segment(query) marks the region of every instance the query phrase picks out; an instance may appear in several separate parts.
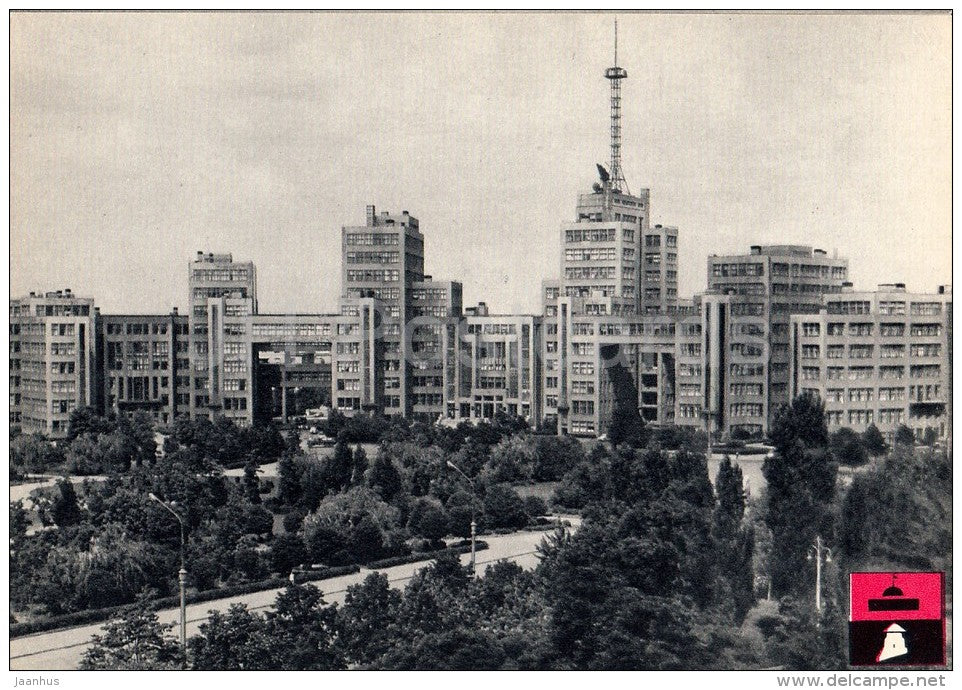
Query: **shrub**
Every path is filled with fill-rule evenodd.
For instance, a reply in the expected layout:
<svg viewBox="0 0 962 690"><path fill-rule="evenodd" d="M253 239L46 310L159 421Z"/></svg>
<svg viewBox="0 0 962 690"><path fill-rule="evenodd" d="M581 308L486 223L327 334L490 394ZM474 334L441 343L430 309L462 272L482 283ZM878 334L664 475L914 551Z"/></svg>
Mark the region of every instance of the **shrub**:
<svg viewBox="0 0 962 690"><path fill-rule="evenodd" d="M535 518L546 514L548 511L547 505L543 499L537 496L532 496L524 497L524 512L531 518Z"/></svg>

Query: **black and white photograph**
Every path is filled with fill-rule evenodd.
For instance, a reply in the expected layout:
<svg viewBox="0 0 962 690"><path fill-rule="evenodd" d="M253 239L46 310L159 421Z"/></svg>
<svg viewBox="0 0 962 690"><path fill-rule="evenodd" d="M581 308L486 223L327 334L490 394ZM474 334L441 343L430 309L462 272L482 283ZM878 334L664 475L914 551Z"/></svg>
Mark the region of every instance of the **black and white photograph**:
<svg viewBox="0 0 962 690"><path fill-rule="evenodd" d="M8 11L9 473L8 686L119 687L244 681L191 671L408 671L399 683L529 682L541 676L482 676L467 672L660 671L598 678L618 685L698 683L731 687L947 687L952 678L952 259L952 11L645 11L598 9L587 11ZM295 681L345 683L367 676L326 675ZM550 682L584 682L592 677L556 674Z"/></svg>

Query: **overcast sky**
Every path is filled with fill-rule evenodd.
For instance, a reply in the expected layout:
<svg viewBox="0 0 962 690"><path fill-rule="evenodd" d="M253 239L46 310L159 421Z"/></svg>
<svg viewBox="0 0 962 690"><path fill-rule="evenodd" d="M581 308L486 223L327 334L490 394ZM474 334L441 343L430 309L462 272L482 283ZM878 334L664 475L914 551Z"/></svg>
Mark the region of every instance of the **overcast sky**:
<svg viewBox="0 0 962 690"><path fill-rule="evenodd" d="M94 298L105 313L162 312L187 303L187 264L197 250L226 251L257 264L261 312L335 310L340 289L340 226L363 223L365 205L418 216L425 237L427 273L463 282L465 305L485 299L495 311L539 311L539 281L558 276L560 224L572 220L577 194L588 190L608 152L608 85L602 71L612 63L612 14L27 14L11 14L11 294L64 287ZM949 15L621 15L619 19L619 62L630 74L623 86L623 160L629 189L651 188L652 221L679 226L680 297L705 289L706 254L747 251L749 244L806 243L848 256L856 288L897 280L925 292L951 281L951 21Z"/></svg>

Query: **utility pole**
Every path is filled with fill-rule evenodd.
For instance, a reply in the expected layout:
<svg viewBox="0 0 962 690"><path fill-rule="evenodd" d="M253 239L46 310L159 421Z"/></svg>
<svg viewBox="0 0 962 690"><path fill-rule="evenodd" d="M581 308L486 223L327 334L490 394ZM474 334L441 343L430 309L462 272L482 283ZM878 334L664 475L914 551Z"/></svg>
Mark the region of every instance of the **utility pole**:
<svg viewBox="0 0 962 690"><path fill-rule="evenodd" d="M178 572L178 578L180 601L180 639L181 647L186 659L186 586L188 573L185 566L185 558L186 536L185 522L179 513L172 508L171 505L161 499L153 493L149 493L149 498L155 501L161 505L177 519L180 527L180 568Z"/></svg>
<svg viewBox="0 0 962 690"><path fill-rule="evenodd" d="M815 607L816 615L820 616L822 608L821 594L822 568L823 556L825 563L832 563L832 558L831 549L824 546L820 535L816 535L815 540L810 547L807 559L811 561L814 557L815 563L815 573L816 577L815 588Z"/></svg>
<svg viewBox="0 0 962 690"><path fill-rule="evenodd" d="M471 512L472 517L470 525L471 554L470 559L470 566L472 575L476 575L476 530L475 505L472 501ZM460 474L470 485L476 500L477 498L477 492L473 480L464 473L459 467L449 460L446 464Z"/></svg>

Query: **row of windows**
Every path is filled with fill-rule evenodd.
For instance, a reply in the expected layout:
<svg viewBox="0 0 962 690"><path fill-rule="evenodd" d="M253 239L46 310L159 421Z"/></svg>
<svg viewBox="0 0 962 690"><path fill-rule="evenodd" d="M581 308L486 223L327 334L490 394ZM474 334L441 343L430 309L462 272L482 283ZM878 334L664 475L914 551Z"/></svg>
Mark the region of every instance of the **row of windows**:
<svg viewBox="0 0 962 690"><path fill-rule="evenodd" d="M830 301L827 305L827 313L832 314L868 314L872 313L870 300L846 300L844 301ZM910 315L937 315L942 313L942 305L938 302L912 302L909 311ZM879 313L889 315L905 315L905 302L879 302Z"/></svg>
<svg viewBox="0 0 962 690"><path fill-rule="evenodd" d="M589 400L573 400L571 406L572 404L571 412L576 415L594 415L594 402Z"/></svg>
<svg viewBox="0 0 962 690"><path fill-rule="evenodd" d="M575 380L571 382L571 392L574 394L585 394L589 395L595 393L595 385L594 381ZM555 382L554 387L557 387L557 378L553 377Z"/></svg>
<svg viewBox="0 0 962 690"><path fill-rule="evenodd" d="M400 279L400 271L396 269L349 269L347 272L347 278L348 282L398 282Z"/></svg>
<svg viewBox="0 0 962 690"><path fill-rule="evenodd" d="M252 337L262 339L268 338L311 337L330 336L332 332L332 324L328 323L310 324L262 324L254 323L252 327ZM233 331L229 332L225 328L225 332L229 335L243 335L242 332Z"/></svg>
<svg viewBox="0 0 962 690"><path fill-rule="evenodd" d="M712 266L712 277L745 276L764 276L764 265L761 263L714 263Z"/></svg>
<svg viewBox="0 0 962 690"><path fill-rule="evenodd" d="M251 273L249 268L195 268L193 271L193 280L200 282L245 282L250 280Z"/></svg>
<svg viewBox="0 0 962 690"><path fill-rule="evenodd" d="M58 304L56 305L35 305L35 316L90 316L90 305L85 305ZM13 315L21 315L16 313Z"/></svg>
<svg viewBox="0 0 962 690"><path fill-rule="evenodd" d="M505 323L486 323L482 324L468 324L467 333L472 334L503 335L511 335L516 334L516 328L515 324Z"/></svg>
<svg viewBox="0 0 962 690"><path fill-rule="evenodd" d="M565 269L565 278L568 280L583 279L612 279L616 277L616 268L612 266L605 266L601 267L569 267Z"/></svg>
<svg viewBox="0 0 962 690"><path fill-rule="evenodd" d="M826 380L839 380L847 378L851 380L861 380L875 378L876 367L848 367L847 371L844 367L830 367L826 368ZM909 369L910 378L937 378L941 376L941 367L937 365L912 365ZM902 379L905 374L905 366L883 366L878 366L878 379ZM813 369L817 372L817 368L807 367L803 369Z"/></svg>
<svg viewBox="0 0 962 690"><path fill-rule="evenodd" d="M398 246L400 237L397 232L387 233L379 233L364 232L360 233L347 233L345 240L345 244L352 246Z"/></svg>
<svg viewBox="0 0 962 690"><path fill-rule="evenodd" d="M581 420L572 420L570 423L570 433L575 434L595 434L595 426L593 422Z"/></svg>
<svg viewBox="0 0 962 690"><path fill-rule="evenodd" d="M732 383L729 388L731 395L736 396L756 397L763 395L763 385L759 383Z"/></svg>
<svg viewBox="0 0 962 690"><path fill-rule="evenodd" d="M591 248L577 249L571 248L565 250L565 259L567 262L590 261L612 261L616 259L617 251L614 247L602 247L598 248Z"/></svg>
<svg viewBox="0 0 962 690"><path fill-rule="evenodd" d="M732 403L730 406L730 414L734 417L758 417L764 414L764 408L763 404L757 403Z"/></svg>
<svg viewBox="0 0 962 690"><path fill-rule="evenodd" d="M588 228L584 229L573 229L565 231L565 243L590 242L613 242L616 238L616 230L612 228Z"/></svg>
<svg viewBox="0 0 962 690"><path fill-rule="evenodd" d="M398 251L347 251L345 257L346 264L398 264L400 255Z"/></svg>

